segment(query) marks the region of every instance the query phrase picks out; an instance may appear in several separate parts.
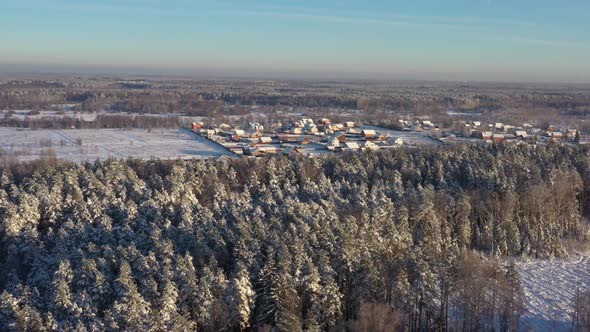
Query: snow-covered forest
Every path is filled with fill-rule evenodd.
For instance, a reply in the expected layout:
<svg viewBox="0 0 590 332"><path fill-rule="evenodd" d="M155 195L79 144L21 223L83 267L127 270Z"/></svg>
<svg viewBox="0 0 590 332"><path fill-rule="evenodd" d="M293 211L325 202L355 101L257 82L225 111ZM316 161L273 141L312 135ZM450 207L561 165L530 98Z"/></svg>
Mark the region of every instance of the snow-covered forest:
<svg viewBox="0 0 590 332"><path fill-rule="evenodd" d="M318 158L292 157L206 161L160 161L114 160L78 165L69 163L22 165L0 171L0 330L23 331L61 330L212 331L226 330L335 331L517 330L523 313L525 297L517 269L510 256L545 258L564 256L571 243L588 240L589 232L582 215L590 206L590 150L583 147L551 147L508 145L476 145L329 156ZM585 302L582 289L576 299L577 325L588 324Z"/></svg>

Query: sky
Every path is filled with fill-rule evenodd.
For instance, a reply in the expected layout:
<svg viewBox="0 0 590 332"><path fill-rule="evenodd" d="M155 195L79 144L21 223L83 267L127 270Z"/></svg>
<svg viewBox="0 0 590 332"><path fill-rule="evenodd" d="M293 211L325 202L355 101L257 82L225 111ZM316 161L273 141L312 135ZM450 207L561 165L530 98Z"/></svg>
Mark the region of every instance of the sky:
<svg viewBox="0 0 590 332"><path fill-rule="evenodd" d="M303 78L472 80L590 82L590 0L301 0L295 1L273 0L0 0L0 71L36 70L111 71L180 75L202 75L236 77Z"/></svg>

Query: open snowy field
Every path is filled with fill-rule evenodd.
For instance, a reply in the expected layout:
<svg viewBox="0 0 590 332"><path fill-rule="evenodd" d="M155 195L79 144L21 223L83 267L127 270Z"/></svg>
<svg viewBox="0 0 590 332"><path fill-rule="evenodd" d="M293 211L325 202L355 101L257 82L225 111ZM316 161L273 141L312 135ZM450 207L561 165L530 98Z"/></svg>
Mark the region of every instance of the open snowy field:
<svg viewBox="0 0 590 332"><path fill-rule="evenodd" d="M378 134L383 135L388 135L392 137L398 138L402 138L407 145L414 146L438 146L442 144L438 141L429 137L427 132L402 131L389 129L381 127L369 125L364 125L359 129L370 129L375 130Z"/></svg>
<svg viewBox="0 0 590 332"><path fill-rule="evenodd" d="M70 160L75 162L100 160L104 160L110 157L119 158L133 158L148 159L152 158L169 159L215 158L225 155L231 156L233 154L216 144L201 138L187 130L177 129L154 129L150 131L143 129L93 129L71 130L19 130L15 128L0 128L0 149L9 155L17 156L18 160L28 161L37 159L53 150L58 158Z"/></svg>
<svg viewBox="0 0 590 332"><path fill-rule="evenodd" d="M572 323L573 301L578 285L582 291L590 289L590 255L577 255L568 260L556 260L552 261L542 260L534 260L518 263L518 268L522 278L523 287L525 291L527 312L521 320L521 327L525 330L529 328L535 331L570 331Z"/></svg>

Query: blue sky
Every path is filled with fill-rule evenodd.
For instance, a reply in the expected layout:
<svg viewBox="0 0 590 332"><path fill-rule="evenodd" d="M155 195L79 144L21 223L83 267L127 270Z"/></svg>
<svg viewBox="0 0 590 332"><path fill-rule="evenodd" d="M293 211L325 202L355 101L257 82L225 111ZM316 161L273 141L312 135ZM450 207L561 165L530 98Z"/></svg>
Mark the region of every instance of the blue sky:
<svg viewBox="0 0 590 332"><path fill-rule="evenodd" d="M368 0L362 1L340 0L293 1L277 0L193 0L0 0L0 68L81 68L113 68L123 70L178 74L199 74L272 77L317 78L438 79L467 80L590 81L590 1L584 0Z"/></svg>

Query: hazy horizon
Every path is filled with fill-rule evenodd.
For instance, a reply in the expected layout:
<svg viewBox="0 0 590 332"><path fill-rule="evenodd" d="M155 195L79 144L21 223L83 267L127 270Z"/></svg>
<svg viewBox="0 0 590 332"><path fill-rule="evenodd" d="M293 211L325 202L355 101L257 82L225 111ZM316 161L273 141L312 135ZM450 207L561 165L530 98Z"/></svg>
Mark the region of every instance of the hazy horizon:
<svg viewBox="0 0 590 332"><path fill-rule="evenodd" d="M325 2L301 1L294 5L286 1L255 0L247 2L203 0L196 4L185 0L161 1L156 0L90 1L79 3L72 0L25 0L6 3L0 16L0 27L4 33L3 50L0 54L0 72L108 73L117 74L313 79L431 80L590 83L590 23L586 18L590 3L526 0L515 3L488 0L414 1L370 1L360 4L350 0Z"/></svg>

